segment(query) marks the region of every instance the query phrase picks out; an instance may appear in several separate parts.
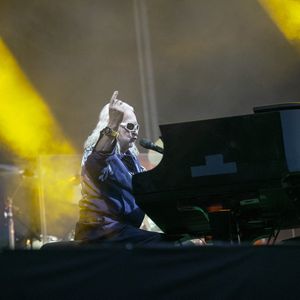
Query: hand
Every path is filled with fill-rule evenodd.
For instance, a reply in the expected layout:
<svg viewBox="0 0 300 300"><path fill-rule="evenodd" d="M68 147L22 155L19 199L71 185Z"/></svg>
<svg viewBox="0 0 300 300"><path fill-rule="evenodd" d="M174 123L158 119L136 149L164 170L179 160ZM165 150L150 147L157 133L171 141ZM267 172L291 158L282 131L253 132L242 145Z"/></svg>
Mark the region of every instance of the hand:
<svg viewBox="0 0 300 300"><path fill-rule="evenodd" d="M124 114L128 109L131 109L131 107L126 103L118 99L117 100L118 92L119 91L114 91L109 104L109 121L108 126L116 130L118 129L120 123L122 122Z"/></svg>

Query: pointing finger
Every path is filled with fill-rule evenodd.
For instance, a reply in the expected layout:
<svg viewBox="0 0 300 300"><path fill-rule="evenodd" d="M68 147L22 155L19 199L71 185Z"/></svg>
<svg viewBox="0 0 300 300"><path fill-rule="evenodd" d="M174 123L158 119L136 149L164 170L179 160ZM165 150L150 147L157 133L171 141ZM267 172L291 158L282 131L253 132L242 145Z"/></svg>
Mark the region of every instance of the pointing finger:
<svg viewBox="0 0 300 300"><path fill-rule="evenodd" d="M111 98L110 103L110 104L114 104L113 103L116 99L118 95L118 91L114 91L114 92Z"/></svg>

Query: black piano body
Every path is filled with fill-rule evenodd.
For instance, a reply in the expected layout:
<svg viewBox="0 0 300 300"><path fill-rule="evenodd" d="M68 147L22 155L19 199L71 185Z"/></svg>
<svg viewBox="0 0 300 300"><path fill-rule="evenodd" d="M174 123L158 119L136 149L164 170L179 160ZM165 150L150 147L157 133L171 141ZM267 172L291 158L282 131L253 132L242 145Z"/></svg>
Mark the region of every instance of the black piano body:
<svg viewBox="0 0 300 300"><path fill-rule="evenodd" d="M188 234L195 237L212 235L216 238L247 241L271 234L276 230L300 227L300 104L289 104L256 108L254 114L174 124L161 125L160 128L164 145L164 153L161 162L154 169L133 176L133 190L137 203L154 222L166 233L172 235Z"/></svg>

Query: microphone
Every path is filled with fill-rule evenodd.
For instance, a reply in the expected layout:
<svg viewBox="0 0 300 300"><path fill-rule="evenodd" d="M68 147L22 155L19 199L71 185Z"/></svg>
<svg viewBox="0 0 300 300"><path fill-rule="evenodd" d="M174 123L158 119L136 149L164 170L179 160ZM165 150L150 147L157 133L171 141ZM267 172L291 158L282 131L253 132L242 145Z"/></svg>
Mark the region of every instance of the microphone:
<svg viewBox="0 0 300 300"><path fill-rule="evenodd" d="M144 138L140 140L139 143L143 148L152 150L162 154L164 153L164 149L155 144L149 140Z"/></svg>

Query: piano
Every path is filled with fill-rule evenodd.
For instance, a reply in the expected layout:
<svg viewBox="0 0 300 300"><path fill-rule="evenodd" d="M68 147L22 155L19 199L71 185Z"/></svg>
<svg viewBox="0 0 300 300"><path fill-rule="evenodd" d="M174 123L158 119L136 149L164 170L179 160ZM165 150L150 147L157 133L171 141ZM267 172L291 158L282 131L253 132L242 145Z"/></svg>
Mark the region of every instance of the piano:
<svg viewBox="0 0 300 300"><path fill-rule="evenodd" d="M300 103L288 103L270 106L256 107L253 114L172 124L160 125L161 137L164 144L164 153L161 162L153 169L133 176L133 191L137 203L152 220L168 235L188 235L194 237L210 236L214 240L250 242L261 237L270 236L283 229L300 227Z"/></svg>

